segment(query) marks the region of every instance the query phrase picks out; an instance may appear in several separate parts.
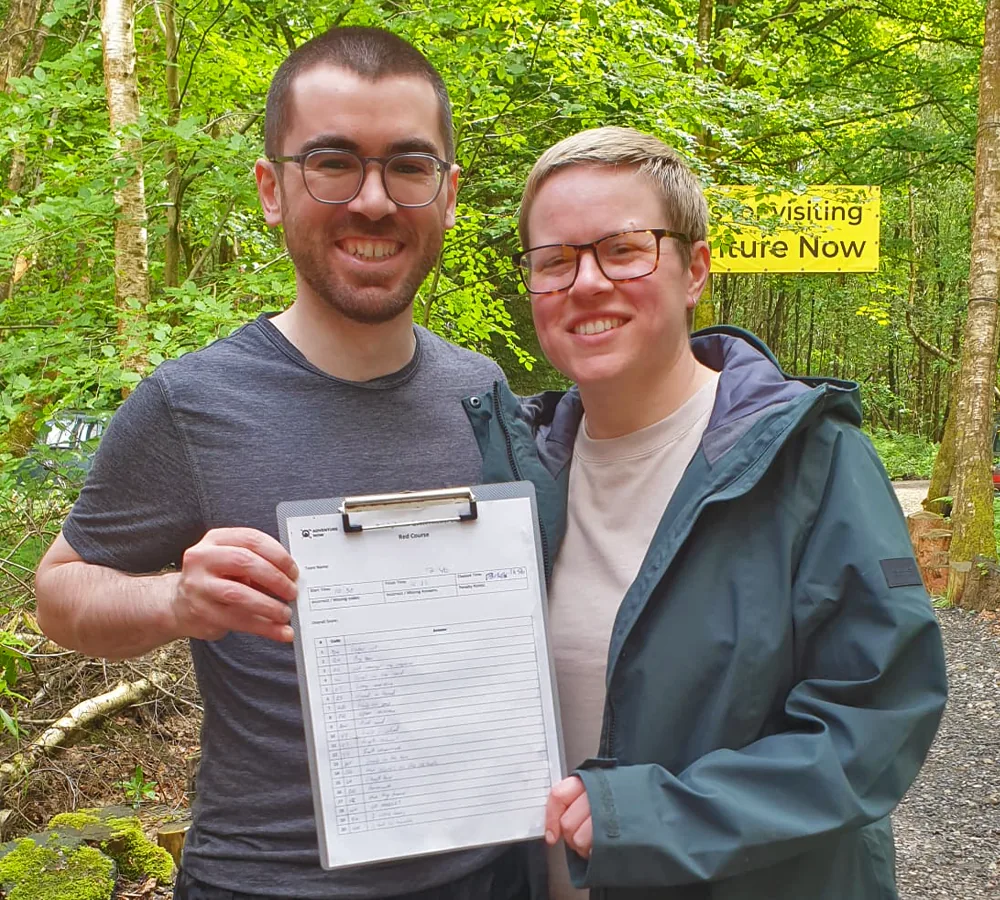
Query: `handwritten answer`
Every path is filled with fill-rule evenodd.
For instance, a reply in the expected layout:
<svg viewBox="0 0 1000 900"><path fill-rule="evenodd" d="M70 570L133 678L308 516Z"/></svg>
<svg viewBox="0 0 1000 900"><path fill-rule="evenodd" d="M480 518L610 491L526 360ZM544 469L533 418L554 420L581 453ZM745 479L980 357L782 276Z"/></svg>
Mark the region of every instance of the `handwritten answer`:
<svg viewBox="0 0 1000 900"><path fill-rule="evenodd" d="M479 622L317 638L315 643L337 830L341 834L407 825L426 824L479 813L533 809L544 805L551 780L532 621L528 616Z"/></svg>

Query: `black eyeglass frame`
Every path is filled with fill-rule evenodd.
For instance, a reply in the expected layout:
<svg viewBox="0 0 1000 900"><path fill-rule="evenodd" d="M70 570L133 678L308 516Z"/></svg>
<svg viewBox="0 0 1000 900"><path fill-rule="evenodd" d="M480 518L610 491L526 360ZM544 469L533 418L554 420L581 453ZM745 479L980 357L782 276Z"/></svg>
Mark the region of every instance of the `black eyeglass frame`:
<svg viewBox="0 0 1000 900"><path fill-rule="evenodd" d="M515 253L512 257L513 264L518 269L523 284L528 292L534 295L552 294L571 288L578 277L581 254L583 250L591 250L599 270L608 280L619 283L632 281L647 277L656 271L660 260L661 242L664 237L670 237L687 244L693 243L691 237L683 233L661 228L650 228L648 229L632 229L607 235L595 241L582 244L556 243L529 248ZM656 258L650 271L642 275L625 278L613 277L605 271L596 248L598 244L613 238L635 233L650 233L656 238ZM546 249L552 247L567 247L575 250L575 267L572 279L566 286L556 289L537 291L531 289L528 279L529 275L521 264L524 257L529 253Z"/></svg>
<svg viewBox="0 0 1000 900"><path fill-rule="evenodd" d="M341 148L320 148L310 150L304 153L284 156L267 157L268 161L275 163L298 163L303 182L310 197L317 202L329 205L341 205L352 202L360 193L363 188L367 174L368 164L374 162L379 164L382 185L387 197L398 207L411 209L422 208L433 204L438 198L452 164L430 153L415 151L397 153L384 157L363 157L352 151ZM356 191L349 198L342 200L327 200L316 197L311 191L305 169L306 161L310 156L321 153L337 153L352 157L361 163L361 176ZM400 157L416 157L433 160L441 174L437 187L433 195L428 201L418 204L399 203L392 195L386 181L386 170L389 163Z"/></svg>

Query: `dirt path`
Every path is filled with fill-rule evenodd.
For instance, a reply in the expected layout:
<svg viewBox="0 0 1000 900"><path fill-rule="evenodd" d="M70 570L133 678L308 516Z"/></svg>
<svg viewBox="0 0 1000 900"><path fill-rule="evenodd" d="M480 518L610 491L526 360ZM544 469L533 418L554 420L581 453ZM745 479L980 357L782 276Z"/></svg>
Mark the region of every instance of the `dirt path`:
<svg viewBox="0 0 1000 900"><path fill-rule="evenodd" d="M992 621L957 610L938 611L948 663L950 697L943 721L926 763L917 780L893 816L897 847L897 870L901 900L983 900L1000 897L1000 627ZM928 482L899 482L894 485L905 513L919 510Z"/></svg>
<svg viewBox="0 0 1000 900"><path fill-rule="evenodd" d="M909 514L920 510L922 500L926 497L930 481L922 480L913 481L897 481L893 483L896 493L905 514Z"/></svg>
<svg viewBox="0 0 1000 900"><path fill-rule="evenodd" d="M939 614L948 662L950 699L938 734L924 768L893 817L897 844L900 900L983 900L1000 897L1000 638L995 625L959 610L941 610Z"/></svg>

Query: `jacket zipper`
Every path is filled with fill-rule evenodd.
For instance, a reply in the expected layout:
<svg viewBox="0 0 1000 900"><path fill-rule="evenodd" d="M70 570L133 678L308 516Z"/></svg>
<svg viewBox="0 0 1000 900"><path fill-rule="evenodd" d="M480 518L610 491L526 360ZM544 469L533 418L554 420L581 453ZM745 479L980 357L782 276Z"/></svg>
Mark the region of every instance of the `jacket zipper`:
<svg viewBox="0 0 1000 900"><path fill-rule="evenodd" d="M512 473L517 481L524 481L514 454L512 441L503 410L498 382L494 382L493 391L494 408L504 437L508 460ZM538 520L542 550L544 572L547 580L551 571L550 566L548 542L544 524L539 514Z"/></svg>
<svg viewBox="0 0 1000 900"><path fill-rule="evenodd" d="M609 679L606 698L606 704L608 716L605 745L602 749L602 754L608 758L614 758L615 713L611 698L611 680ZM721 502L725 502L750 490L751 486L730 497L719 499L717 494L722 492L718 490L715 495L707 497L698 515L693 518L688 524L685 532L677 543L678 548L682 545L693 528L696 521L706 506ZM649 596L654 592L671 567L668 563L656 584L651 588ZM623 655L628 640L631 635L627 635L623 643L615 662ZM614 668L608 673L613 678Z"/></svg>
<svg viewBox="0 0 1000 900"><path fill-rule="evenodd" d="M678 549L682 545L693 528L698 517L707 506L722 502L726 502L743 495L753 488L752 484L724 498L718 496L739 479L738 475L728 483L706 499L698 513L687 525L687 529L677 542ZM611 683L609 678L606 701L608 716L606 738L602 751L603 755L609 758L614 758L615 713L611 698ZM617 658L622 657L628 637L627 635ZM670 566L668 564L661 575L660 580L665 576ZM658 585L660 581L649 591L651 595ZM613 677L614 667L608 674Z"/></svg>

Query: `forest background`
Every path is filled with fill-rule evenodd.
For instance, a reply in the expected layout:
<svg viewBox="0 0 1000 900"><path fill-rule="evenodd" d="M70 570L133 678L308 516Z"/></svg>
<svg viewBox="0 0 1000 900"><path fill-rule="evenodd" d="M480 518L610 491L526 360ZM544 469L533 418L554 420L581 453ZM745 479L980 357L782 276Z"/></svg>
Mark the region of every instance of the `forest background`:
<svg viewBox="0 0 1000 900"><path fill-rule="evenodd" d="M951 406L968 303L980 61L983 55L985 6L977 0L700 0L507 0L498 3L355 0L337 5L299 0L147 0L26 0L0 0L0 554L0 725L18 735L17 675L29 667L19 643L31 625L31 572L79 487L80 469L45 454L44 436L67 410L99 417L113 410L141 377L162 361L203 346L265 310L281 309L294 294L293 272L279 233L264 228L251 169L263 146L263 103L272 73L290 50L334 23L389 27L419 47L440 70L452 94L462 177L456 226L415 304L416 321L500 361L516 390L526 393L562 384L543 360L532 332L528 302L512 272L517 204L528 169L546 146L582 128L618 123L661 135L688 158L706 185L750 185L763 192L826 184L881 186L881 262L877 273L815 275L717 275L698 321L737 324L763 337L788 373L852 378L862 384L866 425L893 477L928 476ZM120 36L134 40L135 54L109 73L100 30L114 12ZM106 83L133 76L136 95L115 98Z"/></svg>

